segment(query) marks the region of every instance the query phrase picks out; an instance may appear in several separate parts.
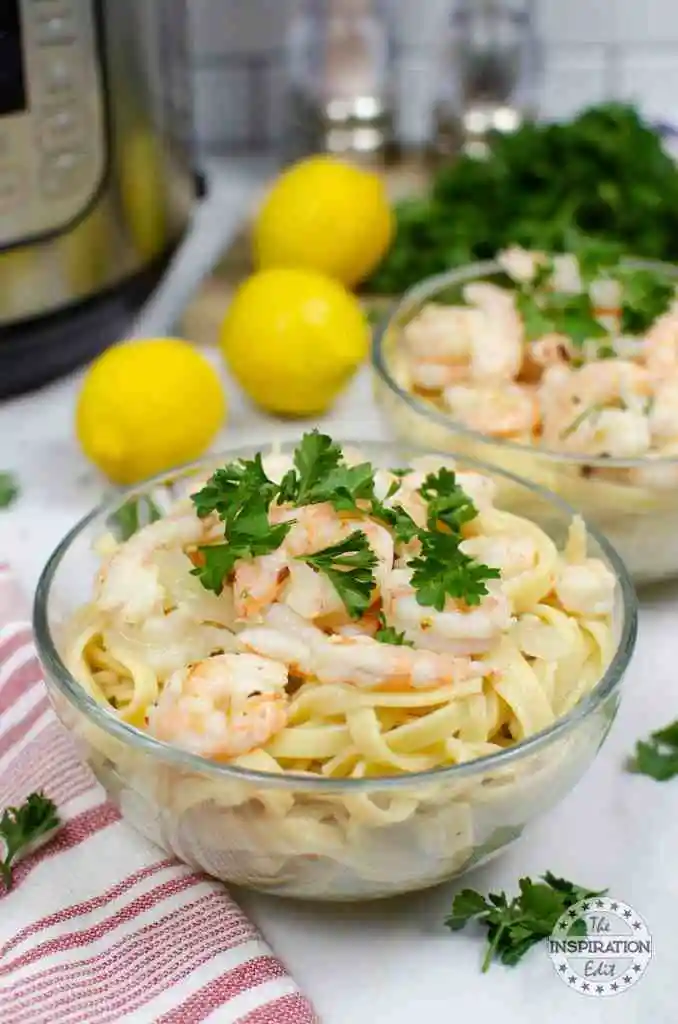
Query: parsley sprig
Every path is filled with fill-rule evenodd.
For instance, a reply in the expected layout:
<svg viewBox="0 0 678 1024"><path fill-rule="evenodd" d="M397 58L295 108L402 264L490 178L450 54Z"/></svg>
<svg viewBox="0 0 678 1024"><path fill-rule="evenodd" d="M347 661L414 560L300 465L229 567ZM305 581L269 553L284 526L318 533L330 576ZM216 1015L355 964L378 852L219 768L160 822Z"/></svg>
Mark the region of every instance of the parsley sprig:
<svg viewBox="0 0 678 1024"><path fill-rule="evenodd" d="M486 973L495 958L507 966L515 966L535 944L550 936L561 915L579 901L603 895L608 890L592 891L547 872L538 883L527 877L519 880L519 895L509 899L505 892L491 893L486 897L473 889L464 889L455 896L451 913L444 922L453 931L460 931L470 922L475 921L488 929L488 943L481 970ZM573 923L570 933L573 937L586 935L586 922L579 919Z"/></svg>
<svg viewBox="0 0 678 1024"><path fill-rule="evenodd" d="M385 524L394 534L396 543L406 544L418 538L421 543L421 555L410 563L414 569L413 582L419 603L442 609L448 595L476 605L487 591L485 581L499 577L498 571L479 564L460 551L461 528L478 513L450 470L428 475L421 490L428 507L427 528L422 531L400 503L388 501L398 493L396 484L383 501L375 493L375 468L368 462L347 466L340 446L316 430L305 435L293 455L294 465L277 485L267 477L260 454L251 460L239 460L216 471L205 486L192 497L198 515L205 518L215 513L224 524L224 542L199 548L199 564L192 571L207 589L220 594L237 561L270 553L281 546L294 521L271 525L269 513L272 503L298 506L328 502L338 511L367 515ZM306 563L328 575L351 615L359 618L368 607L376 583L373 570L378 562L363 532L357 529L342 543L304 557Z"/></svg>
<svg viewBox="0 0 678 1024"><path fill-rule="evenodd" d="M678 719L664 728L653 732L647 740L637 741L635 754L630 763L629 768L634 773L647 775L657 781L667 781L678 776Z"/></svg>
<svg viewBox="0 0 678 1024"><path fill-rule="evenodd" d="M526 340L532 341L552 333L564 335L580 348L586 340L608 337L610 333L596 318L589 295L585 292L573 295L555 292L543 292L539 294L530 287L525 287L516 294L516 307L523 320Z"/></svg>
<svg viewBox="0 0 678 1024"><path fill-rule="evenodd" d="M362 617L371 603L371 597L375 584L374 569L377 564L377 558L369 545L367 537L363 531L355 530L344 541L312 554L299 556L299 560L326 575L343 601L351 617L357 619Z"/></svg>
<svg viewBox="0 0 678 1024"><path fill-rule="evenodd" d="M0 817L0 838L4 845L4 855L0 856L0 877L3 881L7 890L11 889L13 881L13 867L19 857L24 856L36 847L58 828L60 823L55 804L41 792L31 794L21 806L7 808Z"/></svg>
<svg viewBox="0 0 678 1024"><path fill-rule="evenodd" d="M375 639L379 642L392 645L413 647L415 645L407 640L404 632L397 631L394 627L388 625L382 612L380 615L380 626L375 635Z"/></svg>
<svg viewBox="0 0 678 1024"><path fill-rule="evenodd" d="M455 472L443 467L436 473L429 474L420 489L420 493L427 503L428 526L431 531L437 530L441 522L455 533L459 533L463 525L477 518L477 510L471 499L457 482Z"/></svg>
<svg viewBox="0 0 678 1024"><path fill-rule="evenodd" d="M428 529L419 533L422 552L408 563L413 568L412 581L419 604L443 611L447 598L462 600L469 606L477 605L488 592L486 584L488 580L501 578L499 570L480 563L465 554L460 548L463 538L461 531L463 525L473 520L478 514L475 505L457 482L455 472L442 467L437 473L428 475L420 489L421 494L427 502Z"/></svg>
<svg viewBox="0 0 678 1024"><path fill-rule="evenodd" d="M218 594L222 592L225 582L239 559L248 560L277 551L293 524L293 520L271 526L268 516L268 507L265 497L258 491L247 496L237 508L225 518L226 538L224 543L213 545L204 545L199 548L201 563L192 570L192 574L198 577L205 588Z"/></svg>

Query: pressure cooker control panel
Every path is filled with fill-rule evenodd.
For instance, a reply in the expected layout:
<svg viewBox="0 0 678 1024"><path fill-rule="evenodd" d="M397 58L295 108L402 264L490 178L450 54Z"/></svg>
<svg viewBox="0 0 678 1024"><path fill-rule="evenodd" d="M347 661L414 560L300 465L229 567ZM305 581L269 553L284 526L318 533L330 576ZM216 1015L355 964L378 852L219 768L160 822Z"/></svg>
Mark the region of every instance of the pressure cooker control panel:
<svg viewBox="0 0 678 1024"><path fill-rule="evenodd" d="M0 0L0 249L64 230L84 213L97 192L105 172L107 154L101 56L93 0Z"/></svg>

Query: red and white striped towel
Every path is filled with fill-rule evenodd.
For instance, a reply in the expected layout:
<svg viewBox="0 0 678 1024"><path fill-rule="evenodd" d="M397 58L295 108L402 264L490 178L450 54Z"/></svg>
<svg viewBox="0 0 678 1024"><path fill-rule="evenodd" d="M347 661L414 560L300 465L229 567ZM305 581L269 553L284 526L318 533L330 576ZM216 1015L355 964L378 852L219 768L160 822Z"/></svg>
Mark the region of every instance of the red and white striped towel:
<svg viewBox="0 0 678 1024"><path fill-rule="evenodd" d="M56 802L63 826L53 841L16 866L14 888L7 894L0 881L0 1023L5 1024L101 1024L126 1020L135 1024L196 1024L209 1021L225 1024L317 1024L318 1019L282 965L221 885L169 859L123 824L96 781L78 759L71 742L49 706L27 619L17 620L23 604L7 568L0 566L0 809L21 804L30 793L41 789Z"/></svg>

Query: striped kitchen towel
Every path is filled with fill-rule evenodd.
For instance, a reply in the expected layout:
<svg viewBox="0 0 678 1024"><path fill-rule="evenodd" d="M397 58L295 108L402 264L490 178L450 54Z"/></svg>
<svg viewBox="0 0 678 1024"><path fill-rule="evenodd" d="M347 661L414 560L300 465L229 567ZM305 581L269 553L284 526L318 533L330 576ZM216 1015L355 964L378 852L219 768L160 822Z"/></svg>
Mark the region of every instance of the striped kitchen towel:
<svg viewBox="0 0 678 1024"><path fill-rule="evenodd" d="M0 1023L7 1024L91 1024L126 1021L136 1024L196 1024L207 1021L225 1024L318 1024L312 1007L221 884L209 880L168 858L122 823L90 772L80 763L71 742L49 706L31 637L30 622L18 619L23 604L9 571L0 565L0 809L21 804L30 793L41 789L56 802L63 825L53 841L19 863L9 893L0 880Z"/></svg>

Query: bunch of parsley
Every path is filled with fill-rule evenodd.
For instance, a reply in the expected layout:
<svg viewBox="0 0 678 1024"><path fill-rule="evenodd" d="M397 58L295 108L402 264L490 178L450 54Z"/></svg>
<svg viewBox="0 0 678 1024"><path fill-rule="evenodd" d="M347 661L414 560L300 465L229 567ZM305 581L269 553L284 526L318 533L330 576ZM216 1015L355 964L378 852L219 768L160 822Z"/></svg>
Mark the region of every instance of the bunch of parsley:
<svg viewBox="0 0 678 1024"><path fill-rule="evenodd" d="M371 294L396 295L427 276L475 261L493 258L495 253L512 244L549 252L567 251L572 227L588 238L617 246L621 254L670 261L678 259L678 171L657 133L644 123L634 107L612 103L592 107L567 123L526 123L513 133L494 135L487 158L463 155L437 173L427 196L403 200L396 208L397 234L388 255L366 287Z"/></svg>

